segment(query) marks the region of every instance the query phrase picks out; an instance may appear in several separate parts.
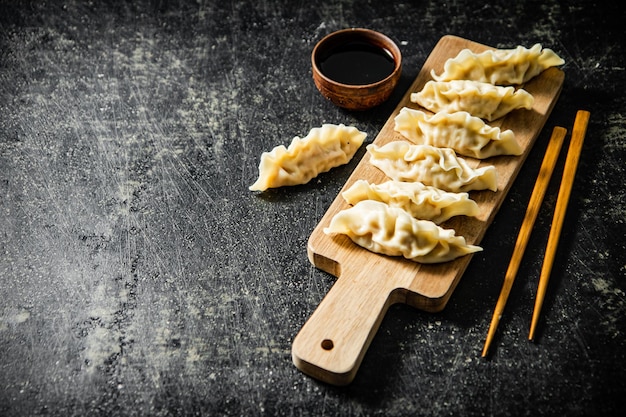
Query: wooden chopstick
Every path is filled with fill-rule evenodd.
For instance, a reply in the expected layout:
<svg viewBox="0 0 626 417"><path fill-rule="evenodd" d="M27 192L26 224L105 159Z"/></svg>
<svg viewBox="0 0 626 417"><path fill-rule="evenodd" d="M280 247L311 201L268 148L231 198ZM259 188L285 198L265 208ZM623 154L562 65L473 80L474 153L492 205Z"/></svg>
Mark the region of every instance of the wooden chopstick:
<svg viewBox="0 0 626 417"><path fill-rule="evenodd" d="M539 172L520 231L517 238L512 257L505 275L504 282L493 315L484 347L482 353L482 357L486 357L491 343L494 336L505 306L514 281L536 219L556 163L567 131L563 127L555 126Z"/></svg>
<svg viewBox="0 0 626 417"><path fill-rule="evenodd" d="M529 335L529 340L534 340L536 328L546 291L558 244L574 180L585 136L590 115L589 111L579 110L576 115L570 143L566 159L552 223L540 276L538 287Z"/></svg>

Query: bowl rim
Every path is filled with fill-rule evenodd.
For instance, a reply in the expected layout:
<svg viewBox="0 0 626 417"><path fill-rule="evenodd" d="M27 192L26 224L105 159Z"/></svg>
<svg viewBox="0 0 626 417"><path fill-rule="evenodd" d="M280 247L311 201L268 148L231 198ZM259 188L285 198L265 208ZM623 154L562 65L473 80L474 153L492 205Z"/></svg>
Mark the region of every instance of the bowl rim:
<svg viewBox="0 0 626 417"><path fill-rule="evenodd" d="M311 54L311 59L313 72L329 83L346 88L370 88L387 82L397 74L401 70L402 64L402 55L400 49L394 41L386 35L375 30L359 27L351 27L332 32L326 35L316 43ZM326 76L318 66L316 57L323 46L334 38L351 34L355 35L357 40L363 34L373 35L382 39L385 43L385 47L392 55L394 62L394 70L386 77L373 83L367 84L350 84L342 83ZM369 39L364 39L369 43Z"/></svg>

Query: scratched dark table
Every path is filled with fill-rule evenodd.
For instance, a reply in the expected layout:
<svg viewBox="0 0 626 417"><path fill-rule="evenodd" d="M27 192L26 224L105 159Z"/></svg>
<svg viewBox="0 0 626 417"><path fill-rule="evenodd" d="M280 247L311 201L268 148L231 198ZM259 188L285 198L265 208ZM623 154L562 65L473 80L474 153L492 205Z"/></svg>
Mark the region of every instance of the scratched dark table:
<svg viewBox="0 0 626 417"><path fill-rule="evenodd" d="M611 415L626 406L626 263L625 251L626 63L623 41L625 13L619 2L479 2L301 1L21 1L0 0L0 416L168 416L172 415L363 416L464 416ZM433 315L400 304L389 309L352 385L338 389L302 374L291 362L291 340L333 284L334 278L310 265L306 252L307 238L364 153L363 148L349 164L322 175L306 185L259 193L247 190L257 177L260 154L324 123L349 123L368 133L367 143L372 142L438 40L448 33L497 47L540 44L553 49L566 60L563 93L504 203L445 310ZM552 127L560 125L571 130L577 109L590 110L591 118L535 343L527 341L531 313L564 160L562 153L488 359L479 357L504 275ZM384 32L398 43L405 59L402 81L389 101L376 109L356 114L336 108L318 93L311 78L310 52L325 33L348 27L366 27Z"/></svg>

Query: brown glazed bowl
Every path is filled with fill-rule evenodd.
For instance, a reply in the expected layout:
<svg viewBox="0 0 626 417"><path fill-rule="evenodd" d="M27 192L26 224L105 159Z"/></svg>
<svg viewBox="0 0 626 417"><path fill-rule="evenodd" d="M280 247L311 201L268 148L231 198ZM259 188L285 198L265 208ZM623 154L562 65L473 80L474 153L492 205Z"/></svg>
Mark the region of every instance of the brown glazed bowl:
<svg viewBox="0 0 626 417"><path fill-rule="evenodd" d="M402 59L400 50L394 42L384 34L369 29L359 28L350 28L334 32L321 39L314 48L311 56L313 79L316 86L322 95L338 106L350 110L366 110L379 105L386 101L390 96L400 79L402 67ZM322 62L335 50L354 43L366 44L375 48L382 48L393 60L393 71L384 78L365 84L338 82L322 72Z"/></svg>

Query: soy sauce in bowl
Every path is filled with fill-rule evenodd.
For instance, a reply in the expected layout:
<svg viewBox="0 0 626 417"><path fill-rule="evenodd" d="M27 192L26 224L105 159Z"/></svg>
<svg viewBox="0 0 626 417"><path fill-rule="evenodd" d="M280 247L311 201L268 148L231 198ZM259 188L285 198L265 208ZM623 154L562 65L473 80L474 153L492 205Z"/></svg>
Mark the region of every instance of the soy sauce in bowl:
<svg viewBox="0 0 626 417"><path fill-rule="evenodd" d="M321 71L325 76L340 83L354 85L362 85L375 83L384 79L393 73L395 66L394 57L390 51L382 47L369 43L361 41L354 41L336 47L331 50L324 56L319 59L318 64Z"/></svg>
<svg viewBox="0 0 626 417"><path fill-rule="evenodd" d="M402 59L400 50L392 40L383 34L375 31L363 28L353 28L340 30L327 35L316 44L311 56L313 77L316 86L323 96L339 107L351 110L366 110L379 105L388 99L400 79L402 67L401 63Z"/></svg>

